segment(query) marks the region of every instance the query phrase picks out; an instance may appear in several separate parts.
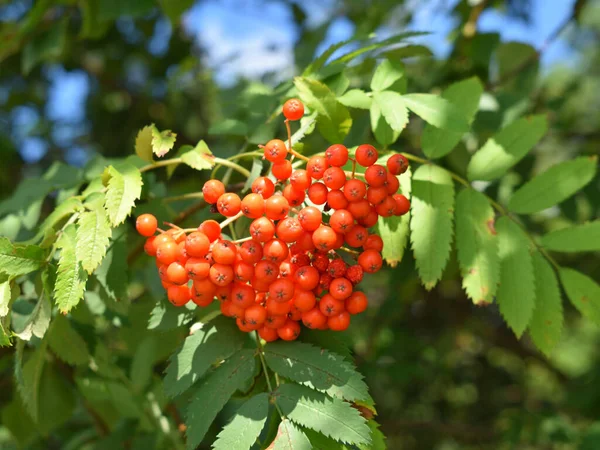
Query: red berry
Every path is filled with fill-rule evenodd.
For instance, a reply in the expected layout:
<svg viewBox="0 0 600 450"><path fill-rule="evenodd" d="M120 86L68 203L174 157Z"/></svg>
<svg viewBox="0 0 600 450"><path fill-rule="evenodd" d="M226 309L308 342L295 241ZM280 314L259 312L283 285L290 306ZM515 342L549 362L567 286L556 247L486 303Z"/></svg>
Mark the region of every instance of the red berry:
<svg viewBox="0 0 600 450"><path fill-rule="evenodd" d="M212 204L216 203L220 196L225 193L225 187L221 181L217 180L209 180L203 185L202 190L204 197L204 199L207 203Z"/></svg>
<svg viewBox="0 0 600 450"><path fill-rule="evenodd" d="M258 177L252 184L251 189L253 193L259 194L265 199L271 197L275 191L275 186L273 182L269 178L265 177Z"/></svg>
<svg viewBox="0 0 600 450"><path fill-rule="evenodd" d="M406 157L400 154L394 154L388 159L386 164L389 171L394 175L399 175L403 173L408 169L409 163Z"/></svg>
<svg viewBox="0 0 600 450"><path fill-rule="evenodd" d="M286 118L291 121L295 121L301 119L304 114L304 106L302 102L297 99L293 98L286 101L283 106L283 113Z"/></svg>
<svg viewBox="0 0 600 450"><path fill-rule="evenodd" d="M378 157L378 153L376 149L372 146L367 144L363 144L358 147L355 153L355 158L358 164L364 167L368 167L376 163Z"/></svg>
<svg viewBox="0 0 600 450"><path fill-rule="evenodd" d="M156 231L158 225L156 217L151 214L142 214L137 218L136 223L136 228L139 234L143 236L148 237L152 236Z"/></svg>
<svg viewBox="0 0 600 450"><path fill-rule="evenodd" d="M264 148L264 157L269 161L276 163L284 161L288 153L285 143L281 140L277 139L273 139L266 144Z"/></svg>
<svg viewBox="0 0 600 450"><path fill-rule="evenodd" d="M327 149L325 153L326 160L330 166L334 166L339 167L343 166L347 163L348 159L348 149L344 145L340 144L334 144Z"/></svg>

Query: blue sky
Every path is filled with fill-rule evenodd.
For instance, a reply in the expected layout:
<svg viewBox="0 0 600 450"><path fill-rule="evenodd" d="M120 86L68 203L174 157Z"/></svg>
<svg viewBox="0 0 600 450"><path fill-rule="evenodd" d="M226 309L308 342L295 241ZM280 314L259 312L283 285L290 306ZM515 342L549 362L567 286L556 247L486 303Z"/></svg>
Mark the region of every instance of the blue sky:
<svg viewBox="0 0 600 450"><path fill-rule="evenodd" d="M204 0L190 9L184 16L183 24L186 31L204 50L206 64L215 69L215 78L220 84L229 85L239 77L258 78L266 72L276 71L282 80L294 75L293 49L298 36L290 9L281 3L256 0ZM73 145L74 138L85 133L88 125L85 120L85 102L90 89L89 81L85 72L76 70L68 72L58 65L45 68L51 87L45 113L54 123L53 138L64 149L67 162L76 165L83 165L91 153L86 149ZM500 32L502 41L514 40L529 43L538 49L551 33L570 13L574 0L532 0L533 6L532 22L528 24L508 18L498 11L485 11L478 23L480 32ZM427 44L439 58L446 57L452 46L447 37L454 25L449 13L458 0L412 0L416 13L409 29L431 31L430 35L418 38L413 42ZM48 150L46 141L29 134L38 119L36 111L26 105L15 109L11 118L13 137L25 162L34 163L43 157ZM552 44L543 54L542 65L545 69L559 63L571 63L577 55L569 48L564 36ZM354 24L343 17L338 17L329 24L325 40L317 50L317 54L335 42L351 37L354 32ZM304 0L309 3L307 20L310 27L324 24L332 14L335 4L334 0ZM154 38L148 43L148 50L157 55L165 51L171 29L166 19L157 23ZM123 21L118 25L123 31L131 27L131 22ZM145 75L134 71L137 78ZM392 30L382 30L383 35Z"/></svg>

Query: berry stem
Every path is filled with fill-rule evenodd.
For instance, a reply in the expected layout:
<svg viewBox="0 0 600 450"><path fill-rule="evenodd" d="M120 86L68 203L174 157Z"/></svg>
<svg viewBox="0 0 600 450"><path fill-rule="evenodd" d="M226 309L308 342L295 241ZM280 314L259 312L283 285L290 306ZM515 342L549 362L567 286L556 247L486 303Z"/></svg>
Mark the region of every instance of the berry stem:
<svg viewBox="0 0 600 450"><path fill-rule="evenodd" d="M244 158L247 157L262 157L264 153L256 151L252 151L250 152L246 152L234 155L227 158L227 159L231 161Z"/></svg>
<svg viewBox="0 0 600 450"><path fill-rule="evenodd" d="M233 222L244 215L243 214L241 211L234 216L228 218L222 222L220 224L220 228L223 229L228 225Z"/></svg>
<svg viewBox="0 0 600 450"><path fill-rule="evenodd" d="M232 242L237 244L252 240L253 239L250 235L249 237L242 238L232 241Z"/></svg>
<svg viewBox="0 0 600 450"><path fill-rule="evenodd" d="M230 160L221 158L216 156L213 160L217 165L224 166L231 168L235 170L246 177L250 177L250 171L236 163Z"/></svg>
<svg viewBox="0 0 600 450"><path fill-rule="evenodd" d="M360 253L359 251L353 250L346 247L340 247L339 250L352 254L359 255Z"/></svg>
<svg viewBox="0 0 600 450"><path fill-rule="evenodd" d="M285 124L288 136L288 149L289 151L292 155L292 162L294 157L296 157L300 159L305 161L309 161L309 158L295 151L292 146L292 137L290 123L289 118L284 121Z"/></svg>
<svg viewBox="0 0 600 450"><path fill-rule="evenodd" d="M264 356L264 349L262 345L260 336L259 336L257 331L255 331L255 334L257 346L257 352L262 366L266 381L269 392L272 395L274 391L271 382L269 375L268 370ZM285 417L283 413L276 402L273 403L280 416L283 418ZM276 378L277 375L274 371Z"/></svg>
<svg viewBox="0 0 600 450"><path fill-rule="evenodd" d="M167 203L180 201L192 199L203 199L203 194L200 192L192 192L194 193L190 193L176 196L167 197L163 198L163 201Z"/></svg>
<svg viewBox="0 0 600 450"><path fill-rule="evenodd" d="M158 168L182 163L182 159L180 158L175 158L161 161L157 161L147 165L139 169L141 173Z"/></svg>

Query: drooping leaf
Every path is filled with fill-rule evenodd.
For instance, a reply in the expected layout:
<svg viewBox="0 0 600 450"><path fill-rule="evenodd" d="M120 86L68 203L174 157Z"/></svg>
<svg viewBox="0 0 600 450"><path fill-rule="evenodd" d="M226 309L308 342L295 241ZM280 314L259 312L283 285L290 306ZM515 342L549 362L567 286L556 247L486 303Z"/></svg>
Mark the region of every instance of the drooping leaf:
<svg viewBox="0 0 600 450"><path fill-rule="evenodd" d="M450 102L463 113L469 124L472 122L478 109L480 99L483 92L483 86L477 77L473 77L452 84L442 92L442 97ZM443 157L452 151L460 141L465 133L441 129L427 123L424 129L421 138L421 144L424 154L432 159Z"/></svg>
<svg viewBox="0 0 600 450"><path fill-rule="evenodd" d="M423 165L416 170L412 178L411 231L411 243L419 275L426 289L432 289L441 277L448 260L450 253L453 234L454 204L454 186L451 178L447 171L439 167L431 165Z"/></svg>
<svg viewBox="0 0 600 450"><path fill-rule="evenodd" d="M370 110L370 117L371 127L378 143L385 147L386 147L395 142L398 138L400 133L392 129L382 114L379 104L376 102L372 102Z"/></svg>
<svg viewBox="0 0 600 450"><path fill-rule="evenodd" d="M351 89L343 94L341 97L338 97L338 101L344 105L348 107L356 108L361 109L368 109L371 107L372 99L363 91L359 89Z"/></svg>
<svg viewBox="0 0 600 450"><path fill-rule="evenodd" d="M310 450L314 448L305 433L292 423L290 420L285 419L281 421L278 429L277 434L274 440L268 448L270 450Z"/></svg>
<svg viewBox="0 0 600 450"><path fill-rule="evenodd" d="M107 181L105 184L107 187L105 205L111 224L116 226L123 222L130 214L136 200L140 198L143 183L140 171L133 164L125 162L107 168L105 174Z"/></svg>
<svg viewBox="0 0 600 450"><path fill-rule="evenodd" d="M97 200L86 202L87 210L79 215L76 239L76 252L81 261L82 267L89 275L98 267L106 253L106 252L112 232L103 204L104 195L97 194Z"/></svg>
<svg viewBox="0 0 600 450"><path fill-rule="evenodd" d="M372 91L384 91L391 87L392 85L405 76L405 69L403 64L397 61L391 61L388 59L384 59L378 66L372 78L370 86Z"/></svg>
<svg viewBox="0 0 600 450"><path fill-rule="evenodd" d="M409 236L410 211L401 217L395 216L385 218L379 217L377 225L377 232L381 237L384 243L383 249L381 253L383 258L391 267L395 267L402 260ZM412 172L410 168L397 178L400 180L400 192L410 200Z"/></svg>
<svg viewBox="0 0 600 450"><path fill-rule="evenodd" d="M274 371L287 378L338 398L346 400L370 400L368 389L361 376L352 365L347 362L340 356L304 343L296 342L291 343L285 342L269 343L265 348L265 358L268 364Z"/></svg>
<svg viewBox="0 0 600 450"><path fill-rule="evenodd" d="M513 194L509 202L508 206L511 211L522 214L530 214L538 212L560 203L587 185L595 176L597 165L597 157L580 157L573 160L557 164L529 181Z"/></svg>
<svg viewBox="0 0 600 450"><path fill-rule="evenodd" d="M47 252L43 249L34 245L18 245L12 244L8 238L4 237L0 237L0 272L10 276L14 277L26 274L36 270L46 264L46 260Z"/></svg>
<svg viewBox="0 0 600 450"><path fill-rule="evenodd" d="M22 340L25 341L29 341L33 335L41 339L46 332L50 323L51 313L51 307L49 299L49 295L42 295L39 299L31 313L26 319L22 327L17 330L15 326L14 334Z"/></svg>
<svg viewBox="0 0 600 450"><path fill-rule="evenodd" d="M196 170L202 170L211 169L214 165L214 158L210 150L204 140L201 140L193 149L185 153L181 156L182 162Z"/></svg>
<svg viewBox="0 0 600 450"><path fill-rule="evenodd" d="M547 133L547 120L545 115L537 115L519 119L506 127L488 140L481 149L476 152L469 163L467 171L469 180L479 180L490 181L500 177L509 169L519 162L541 139Z"/></svg>
<svg viewBox="0 0 600 450"><path fill-rule="evenodd" d="M355 40L355 38L349 39L337 42L331 45L322 53L310 64L307 67L304 71L302 75L304 76L308 76L319 71L323 67L327 61L333 54L334 52L338 50L342 47Z"/></svg>
<svg viewBox="0 0 600 450"><path fill-rule="evenodd" d="M248 133L248 129L247 125L243 122L235 119L227 118L210 126L208 133L212 135L223 135L242 136L246 136Z"/></svg>
<svg viewBox="0 0 600 450"><path fill-rule="evenodd" d="M187 337L178 351L171 356L164 380L165 393L173 398L189 388L204 375L211 365L229 357L243 346L244 338L230 321L219 318L204 325L202 329Z"/></svg>
<svg viewBox="0 0 600 450"><path fill-rule="evenodd" d="M553 251L566 252L600 251L600 221L595 221L558 230L549 233L542 237L541 244L546 248Z"/></svg>
<svg viewBox="0 0 600 450"><path fill-rule="evenodd" d="M377 103L382 114L386 121L393 130L399 133L405 128L408 122L408 111L403 100L403 96L396 92L390 91L382 91L373 93L373 99L374 103Z"/></svg>
<svg viewBox="0 0 600 450"><path fill-rule="evenodd" d="M143 339L137 347L133 356L130 368L130 377L134 391L137 392L143 392L150 382L152 378L153 367L156 362L158 345L156 336L152 335L149 335Z"/></svg>
<svg viewBox="0 0 600 450"><path fill-rule="evenodd" d="M59 309L62 313L66 313L75 306L83 297L84 292L87 279L87 275L81 266L80 259L76 251L76 226L72 224L64 229L57 243L57 247L61 250L58 265L57 277L55 286L54 297L56 303Z"/></svg>
<svg viewBox="0 0 600 450"><path fill-rule="evenodd" d="M275 395L277 403L285 416L299 425L312 429L341 442L357 444L367 444L371 442L370 431L364 418L350 404L337 399L332 399L321 393L297 384L291 383L281 385L276 391Z"/></svg>
<svg viewBox="0 0 600 450"><path fill-rule="evenodd" d="M210 374L195 392L191 398L187 413L186 421L187 449L193 450L199 445L213 420L234 393L244 385L247 379L253 376L256 362L254 349L243 349L234 354Z"/></svg>
<svg viewBox="0 0 600 450"><path fill-rule="evenodd" d="M581 314L595 323L600 325L600 285L590 277L570 268L562 268L560 271L560 279L567 295L572 304L579 310Z"/></svg>
<svg viewBox="0 0 600 450"><path fill-rule="evenodd" d="M94 275L108 297L114 301L127 301L128 270L127 259L127 229L124 225L114 230L110 245L106 255L99 266L95 271Z"/></svg>
<svg viewBox="0 0 600 450"><path fill-rule="evenodd" d="M429 94L408 94L402 96L404 102L407 108L419 116L428 123L438 128L463 133L469 131L469 125L465 114L451 102L437 95Z"/></svg>
<svg viewBox="0 0 600 450"><path fill-rule="evenodd" d="M79 333L73 327L68 319L64 315L59 315L53 320L48 332L48 343L51 350L62 360L71 365L84 365L88 363L90 359L90 354L86 343Z"/></svg>
<svg viewBox="0 0 600 450"><path fill-rule="evenodd" d="M159 157L163 157L165 155L173 148L176 138L177 134L169 130L159 131L153 123L151 126L150 124L151 134L151 144L153 153Z"/></svg>
<svg viewBox="0 0 600 450"><path fill-rule="evenodd" d="M23 401L25 407L35 422L37 422L39 415L39 385L45 361L46 346L46 342L42 341L41 345L30 355L27 361L23 365L23 349L24 345L21 341L17 345L17 351L15 359L15 378L17 383L17 387Z"/></svg>
<svg viewBox="0 0 600 450"><path fill-rule="evenodd" d="M153 163L153 152L152 143L153 137L152 130L152 126L148 125L150 126L146 126L139 131L136 137L135 144L135 152L142 160Z"/></svg>
<svg viewBox="0 0 600 450"><path fill-rule="evenodd" d="M295 77L294 82L301 100L311 109L317 112L317 125L322 135L329 141L333 143L339 143L343 141L350 129L352 122L351 117L346 107L338 102L333 92L324 84L316 80L299 77Z"/></svg>
<svg viewBox="0 0 600 450"><path fill-rule="evenodd" d="M503 216L496 223L498 246L498 251L500 259L500 280L497 292L497 300L500 311L509 326L519 339L525 330L531 318L535 305L535 284L533 263L529 248L530 243L527 237L519 226L507 217Z"/></svg>
<svg viewBox="0 0 600 450"><path fill-rule="evenodd" d="M535 277L535 307L529 325L529 333L536 346L548 357L560 339L563 325L563 311L560 291L557 278L551 266L541 254L537 252L533 256L533 266Z"/></svg>
<svg viewBox="0 0 600 450"><path fill-rule="evenodd" d="M491 303L497 290L500 272L500 262L498 254L498 241L494 225L494 210L484 195L468 187L457 195L456 216L456 243L458 260L463 280L463 287L475 304L484 304Z"/></svg>
<svg viewBox="0 0 600 450"><path fill-rule="evenodd" d="M213 445L214 450L250 449L257 439L266 422L269 408L269 395L266 393L261 393L251 398L242 405L236 412L232 420L222 429Z"/></svg>

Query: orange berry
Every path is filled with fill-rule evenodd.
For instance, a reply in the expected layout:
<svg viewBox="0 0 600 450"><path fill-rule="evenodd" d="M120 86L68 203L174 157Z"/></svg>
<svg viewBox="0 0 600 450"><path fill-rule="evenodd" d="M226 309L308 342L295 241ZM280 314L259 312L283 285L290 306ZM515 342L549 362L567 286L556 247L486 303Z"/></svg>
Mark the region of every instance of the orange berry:
<svg viewBox="0 0 600 450"><path fill-rule="evenodd" d="M386 188L387 193L391 195L397 193L398 190L400 186L400 182L397 177L389 172L387 172L386 179L386 183L385 181L384 185Z"/></svg>
<svg viewBox="0 0 600 450"><path fill-rule="evenodd" d="M233 282L234 274L232 266L218 263L215 263L210 269L209 274L209 278L215 285L220 286L226 286Z"/></svg>
<svg viewBox="0 0 600 450"><path fill-rule="evenodd" d="M300 289L307 291L310 291L317 287L319 280L319 274L318 270L311 266L303 266L296 271L294 275L294 280Z"/></svg>
<svg viewBox="0 0 600 450"><path fill-rule="evenodd" d="M351 201L348 206L347 209L357 221L368 216L371 210L371 205L365 198L354 201Z"/></svg>
<svg viewBox="0 0 600 450"><path fill-rule="evenodd" d="M268 142L264 147L264 156L268 161L276 163L279 162L284 161L287 156L288 152L287 148L285 144L282 140L278 139L273 139Z"/></svg>
<svg viewBox="0 0 600 450"><path fill-rule="evenodd" d="M323 178L322 178L325 185L330 189L341 189L345 185L346 181L346 175L344 171L339 167L330 167L324 171Z"/></svg>
<svg viewBox="0 0 600 450"><path fill-rule="evenodd" d="M190 257L185 265L185 268L187 273L187 277L192 280L200 280L208 277L210 268L210 264L201 258Z"/></svg>
<svg viewBox="0 0 600 450"><path fill-rule="evenodd" d="M295 242L303 233L304 231L300 222L297 218L293 217L286 217L277 224L276 231L277 236L283 241L287 243Z"/></svg>
<svg viewBox="0 0 600 450"><path fill-rule="evenodd" d="M350 179L345 182L343 189L344 194L348 201L351 202L359 200L364 198L367 192L367 188L364 182L360 180L356 179Z"/></svg>
<svg viewBox="0 0 600 450"><path fill-rule="evenodd" d="M366 310L368 304L368 300L366 296L363 292L355 291L346 299L345 304L346 311L347 311L351 314L357 314L361 313Z"/></svg>
<svg viewBox="0 0 600 450"><path fill-rule="evenodd" d="M355 153L355 158L358 164L364 167L369 167L376 163L378 157L378 153L376 149L371 145L367 144L363 144L358 147Z"/></svg>
<svg viewBox="0 0 600 450"><path fill-rule="evenodd" d="M307 191L309 199L315 204L320 205L324 204L327 200L328 190L324 183L316 182L311 185Z"/></svg>
<svg viewBox="0 0 600 450"><path fill-rule="evenodd" d="M375 187L371 186L367 189L367 193L366 197L369 202L373 205L378 205L384 201L388 195L388 192L385 186Z"/></svg>
<svg viewBox="0 0 600 450"><path fill-rule="evenodd" d="M303 229L307 231L313 231L317 229L321 225L322 221L322 214L317 207L309 206L304 208L300 211L298 215L298 219Z"/></svg>
<svg viewBox="0 0 600 450"><path fill-rule="evenodd" d="M295 98L293 98L286 101L283 106L283 113L286 118L291 121L295 121L301 119L304 114L304 106L302 102Z"/></svg>
<svg viewBox="0 0 600 450"><path fill-rule="evenodd" d="M289 212L290 207L288 202L286 198L281 195L276 195L271 197L266 200L265 209L266 217L272 220L280 220L287 216Z"/></svg>
<svg viewBox="0 0 600 450"><path fill-rule="evenodd" d="M234 282L231 292L230 297L233 304L241 308L245 309L255 304L255 300L256 294L254 289L249 285L242 283Z"/></svg>
<svg viewBox="0 0 600 450"><path fill-rule="evenodd" d="M330 283L329 290L330 295L336 299L340 300L344 300L349 297L352 293L353 287L351 282L345 278L341 277L342 278L336 278Z"/></svg>
<svg viewBox="0 0 600 450"><path fill-rule="evenodd" d="M162 264L168 265L176 261L179 251L178 244L171 239L167 241L160 244L157 248L156 256L157 262L160 262Z"/></svg>
<svg viewBox="0 0 600 450"><path fill-rule="evenodd" d="M355 225L350 231L345 234L345 240L348 245L352 247L362 247L368 239L368 230L360 225Z"/></svg>
<svg viewBox="0 0 600 450"><path fill-rule="evenodd" d="M343 209L336 210L331 216L329 223L330 226L335 232L344 234L350 231L354 225L354 218L350 212Z"/></svg>
<svg viewBox="0 0 600 450"><path fill-rule="evenodd" d="M243 261L249 264L254 265L262 259L263 254L263 250L261 245L256 242L252 241L246 241L239 247L238 252Z"/></svg>
<svg viewBox="0 0 600 450"><path fill-rule="evenodd" d="M265 283L271 283L275 281L279 275L279 269L278 264L265 260L262 260L256 264L255 269L255 277L261 281Z"/></svg>
<svg viewBox="0 0 600 450"><path fill-rule="evenodd" d="M337 237L335 231L330 227L325 225L321 225L318 229L313 232L312 239L315 247L321 251L327 251L332 249L337 241Z"/></svg>
<svg viewBox="0 0 600 450"><path fill-rule="evenodd" d="M191 299L190 290L188 286L184 285L182 286L178 285L174 285L167 288L167 296L169 301L174 305L179 307L184 305Z"/></svg>
<svg viewBox="0 0 600 450"><path fill-rule="evenodd" d="M244 197L244 198L241 202L241 210L243 214L247 217L255 219L262 216L264 212L265 206L265 201L260 194L250 193Z"/></svg>
<svg viewBox="0 0 600 450"><path fill-rule="evenodd" d="M346 310L336 315L329 317L327 321L327 324L330 329L334 331L343 331L347 329L350 323L350 314Z"/></svg>
<svg viewBox="0 0 600 450"><path fill-rule="evenodd" d="M271 342L275 341L279 338L278 333L276 329L270 328L264 326L260 328L259 327L258 332L259 336L265 341L267 342Z"/></svg>
<svg viewBox="0 0 600 450"><path fill-rule="evenodd" d="M269 198L274 194L275 190L275 186L273 182L269 178L265 177L259 177L252 183L251 188L252 192L261 195L265 199Z"/></svg>
<svg viewBox="0 0 600 450"><path fill-rule="evenodd" d="M288 257L289 253L289 249L287 245L283 240L279 239L272 239L264 244L263 249L263 254L265 259L274 263L279 264Z"/></svg>
<svg viewBox="0 0 600 450"><path fill-rule="evenodd" d="M389 171L394 175L399 175L403 173L408 169L409 163L406 157L400 154L394 154L387 160L386 164Z"/></svg>
<svg viewBox="0 0 600 450"><path fill-rule="evenodd" d="M151 214L143 214L137 217L136 224L136 229L140 235L147 237L153 236L156 231L158 225L157 220L155 216Z"/></svg>
<svg viewBox="0 0 600 450"><path fill-rule="evenodd" d="M279 302L276 298L269 296L266 301L265 305L269 316L282 316L286 317L288 313L289 313L291 309L292 303L291 301L283 302Z"/></svg>
<svg viewBox="0 0 600 450"><path fill-rule="evenodd" d="M262 306L257 304L253 304L255 305L250 306L245 310L244 317L249 324L253 326L257 325L262 326L265 322L267 317L267 313L266 309Z"/></svg>
<svg viewBox="0 0 600 450"><path fill-rule="evenodd" d="M283 190L283 195L291 206L293 207L301 205L305 201L306 194L304 190L299 190L290 184L286 186Z"/></svg>
<svg viewBox="0 0 600 450"><path fill-rule="evenodd" d="M220 307L222 314L227 317L232 317L234 318L243 317L245 309L233 303L231 299L227 300L221 301Z"/></svg>
<svg viewBox="0 0 600 450"><path fill-rule="evenodd" d="M304 191L310 186L312 182L311 178L306 170L301 169L297 169L293 171L290 177L290 182L293 187L299 190Z"/></svg>
<svg viewBox="0 0 600 450"><path fill-rule="evenodd" d="M387 171L385 167L378 164L374 164L366 169L365 174L365 179L367 183L371 186L377 187L379 186L383 186L387 179Z"/></svg>
<svg viewBox="0 0 600 450"><path fill-rule="evenodd" d="M345 306L343 301L335 298L330 294L325 294L321 299L319 303L319 308L325 316L330 317L339 314L345 310Z"/></svg>
<svg viewBox="0 0 600 450"><path fill-rule="evenodd" d="M396 203L396 209L395 214L398 215L403 215L407 213L410 209L410 202L404 195L400 194L394 194L393 197Z"/></svg>
<svg viewBox="0 0 600 450"><path fill-rule="evenodd" d="M189 257L202 257L206 256L209 251L210 247L210 241L206 235L201 232L197 231L189 234L186 239L185 244L186 251Z"/></svg>
<svg viewBox="0 0 600 450"><path fill-rule="evenodd" d="M288 319L281 327L276 330L280 338L287 341L291 341L297 339L300 333L300 325L295 321Z"/></svg>
<svg viewBox="0 0 600 450"><path fill-rule="evenodd" d="M294 305L299 311L303 312L311 310L315 306L316 302L316 298L313 292L301 290L297 290L294 295L293 300Z"/></svg>
<svg viewBox="0 0 600 450"><path fill-rule="evenodd" d="M279 302L286 302L292 299L295 289L293 281L287 278L279 278L273 282L269 288L269 296L275 300Z"/></svg>
<svg viewBox="0 0 600 450"><path fill-rule="evenodd" d="M233 265L236 260L237 252L236 246L231 241L225 240L219 240L214 243L212 249L212 256L213 260L217 263L228 265Z"/></svg>
<svg viewBox="0 0 600 450"><path fill-rule="evenodd" d="M271 169L271 173L279 180L283 181L288 179L291 175L292 171L292 165L290 161L286 159L284 160L273 164Z"/></svg>
<svg viewBox="0 0 600 450"><path fill-rule="evenodd" d="M306 167L307 172L311 178L317 179L321 179L325 171L328 167L328 164L324 156L313 156L308 160Z"/></svg>
<svg viewBox="0 0 600 450"><path fill-rule="evenodd" d="M327 195L327 204L333 209L345 209L349 203L344 194L341 190L330 190Z"/></svg>
<svg viewBox="0 0 600 450"><path fill-rule="evenodd" d="M358 262L365 272L370 273L374 273L380 270L383 262L380 253L375 250L366 250L358 256Z"/></svg>
<svg viewBox="0 0 600 450"><path fill-rule="evenodd" d="M381 252L383 248L383 241L381 237L379 235L375 234L369 234L363 245L363 249L366 250L372 249Z"/></svg>
<svg viewBox="0 0 600 450"><path fill-rule="evenodd" d="M329 165L339 167L343 166L347 163L348 159L348 149L344 145L340 144L334 144L327 149L325 153L325 157Z"/></svg>
<svg viewBox="0 0 600 450"><path fill-rule="evenodd" d="M151 236L146 239L144 246L144 252L150 256L155 256L156 254L156 244L155 239L156 241L156 236Z"/></svg>
<svg viewBox="0 0 600 450"><path fill-rule="evenodd" d="M327 317L320 310L318 306L315 306L312 310L307 311L302 314L302 321L304 325L308 328L313 329L319 329L323 327L327 321Z"/></svg>
<svg viewBox="0 0 600 450"><path fill-rule="evenodd" d="M209 180L203 185L202 190L205 201L210 204L214 204L218 201L219 197L225 193L225 186L221 181L217 180Z"/></svg>
<svg viewBox="0 0 600 450"><path fill-rule="evenodd" d="M392 196L388 196L383 202L376 207L377 214L383 217L390 217L396 213L397 205L396 200Z"/></svg>
<svg viewBox="0 0 600 450"><path fill-rule="evenodd" d="M253 239L260 242L264 242L272 239L275 234L275 226L272 220L266 217L260 217L252 222L250 226L250 234Z"/></svg>
<svg viewBox="0 0 600 450"><path fill-rule="evenodd" d="M221 234L221 230L220 225L217 221L213 220L207 220L203 222L198 226L198 231L206 235L210 242L213 242L219 238Z"/></svg>
<svg viewBox="0 0 600 450"><path fill-rule="evenodd" d="M236 281L245 282L249 282L253 278L254 274L254 266L242 260L243 261L237 261L234 263L233 270L234 277Z"/></svg>
<svg viewBox="0 0 600 450"><path fill-rule="evenodd" d="M217 203L217 209L219 213L227 217L232 217L239 213L241 208L241 201L240 197L236 194L232 193L224 193L218 198Z"/></svg>
<svg viewBox="0 0 600 450"><path fill-rule="evenodd" d="M183 265L178 262L173 262L168 266L167 271L167 277L168 281L178 285L182 285L187 283L189 279L188 278L187 270Z"/></svg>

